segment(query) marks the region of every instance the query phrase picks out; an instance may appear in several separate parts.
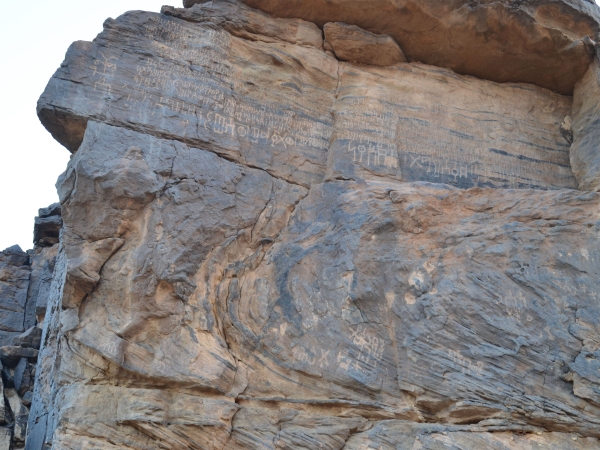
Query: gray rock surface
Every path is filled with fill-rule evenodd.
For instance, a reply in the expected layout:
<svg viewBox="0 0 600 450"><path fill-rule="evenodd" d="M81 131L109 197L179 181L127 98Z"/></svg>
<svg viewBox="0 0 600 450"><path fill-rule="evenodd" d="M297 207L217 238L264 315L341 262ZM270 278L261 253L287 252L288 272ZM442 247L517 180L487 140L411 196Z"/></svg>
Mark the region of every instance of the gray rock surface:
<svg viewBox="0 0 600 450"><path fill-rule="evenodd" d="M6 369L14 386L8 396L22 412L15 398L35 371L26 449L600 449L600 194L583 183L572 161L579 142L594 134L592 101L578 108L587 77L577 87L575 99L567 94L588 68L592 43L581 39L596 27L595 10L584 2L443 4L431 17L432 2L400 2L397 9L365 11L359 25L372 32L389 32L405 49L401 38L392 33L430 25L435 17L439 27L424 44L439 43L440 37L457 34L441 51L466 71L488 80L456 75L443 60L429 60L442 67L404 62L385 68L337 61L315 25L296 18L278 19L234 1L200 2L187 9L164 7L162 14L131 12L108 22L95 42L75 42L37 105L43 125L74 154L57 183L62 220L59 244L32 253L45 259L37 267L40 290L47 292L38 365L20 359ZM288 2L286 12L321 24L356 15L365 2ZM476 71L462 59L485 35L490 42L469 57L499 75ZM510 55L502 40L515 31L521 40ZM281 4L273 0L260 6L281 13ZM398 23L398 12L420 19ZM494 81L535 81L537 84L500 84ZM18 399L23 409L31 383ZM487 36L480 28L483 18L489 19ZM305 14L310 4L320 19ZM393 22L397 28L386 31L380 25Z"/></svg>
<svg viewBox="0 0 600 450"><path fill-rule="evenodd" d="M0 449L13 450L24 448L27 430L27 425L36 371L35 365L41 344L42 326L43 321L58 248L58 232L62 224L60 216L60 205L56 204L40 210L34 226L34 249L24 253L17 245L0 252L0 320L1 324L0 341L1 378L0 395L1 402L0 413ZM45 221L49 217L51 221Z"/></svg>
<svg viewBox="0 0 600 450"><path fill-rule="evenodd" d="M41 328L35 326L26 331L17 337L13 338L12 345L17 346L28 348L32 348L39 349L41 344L41 338L42 332Z"/></svg>
<svg viewBox="0 0 600 450"><path fill-rule="evenodd" d="M12 338L25 331L25 316L30 273L29 260L29 255L21 250L17 245L0 252L0 344L5 345L10 344Z"/></svg>

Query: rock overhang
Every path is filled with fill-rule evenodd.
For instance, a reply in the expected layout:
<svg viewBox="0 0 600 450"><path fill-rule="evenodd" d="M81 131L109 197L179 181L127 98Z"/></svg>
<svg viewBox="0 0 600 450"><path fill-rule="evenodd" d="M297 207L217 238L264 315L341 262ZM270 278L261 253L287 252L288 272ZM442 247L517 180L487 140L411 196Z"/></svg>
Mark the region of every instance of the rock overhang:
<svg viewBox="0 0 600 450"><path fill-rule="evenodd" d="M272 0L244 0L246 4L278 17L303 19L322 27L329 22L341 22L358 26L373 33L390 35L395 39L410 60L452 69L458 73L499 82L517 82L530 83L572 96L575 84L585 73L592 59L591 42L600 30L600 10L596 4L583 0L554 1L550 0L523 1L461 0L450 1L430 0L372 0L367 2L354 0L298 0L294 1ZM186 8L205 0L184 0Z"/></svg>

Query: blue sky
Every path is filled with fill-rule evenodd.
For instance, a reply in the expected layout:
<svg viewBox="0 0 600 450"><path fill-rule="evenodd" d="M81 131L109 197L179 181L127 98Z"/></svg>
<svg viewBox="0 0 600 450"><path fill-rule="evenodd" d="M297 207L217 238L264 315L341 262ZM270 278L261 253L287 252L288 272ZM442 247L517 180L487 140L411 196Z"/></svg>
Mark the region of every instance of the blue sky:
<svg viewBox="0 0 600 450"><path fill-rule="evenodd" d="M103 22L109 17L116 17L126 11L140 9L158 12L165 0L105 0L98 2L75 0L29 0L25 9L14 8L14 3L7 0L0 0L0 5L6 6L0 34L0 52L2 59L0 74L0 90L3 106L0 111L0 250L18 243L24 250L32 247L33 220L38 209L57 201L54 185L59 174L63 172L68 162L70 153L52 139L39 122L36 115L36 104L49 79L60 64L69 45L76 40L92 40L102 29ZM174 6L181 6L181 0L177 0Z"/></svg>

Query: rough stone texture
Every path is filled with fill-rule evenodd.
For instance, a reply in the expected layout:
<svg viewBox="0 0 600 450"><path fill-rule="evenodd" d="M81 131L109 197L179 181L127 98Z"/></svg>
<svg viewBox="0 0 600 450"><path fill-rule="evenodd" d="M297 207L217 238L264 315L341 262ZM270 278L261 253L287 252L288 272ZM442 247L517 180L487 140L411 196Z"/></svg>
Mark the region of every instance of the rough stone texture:
<svg viewBox="0 0 600 450"><path fill-rule="evenodd" d="M201 6L200 5L184 10L167 6L163 7L162 13L194 22L205 22L214 24L233 35L253 41L268 42L284 42L321 48L323 44L323 38L321 30L313 23L298 19L287 20L283 19L276 19L258 10L248 7L236 0L221 0L217 2L209 2Z"/></svg>
<svg viewBox="0 0 600 450"><path fill-rule="evenodd" d="M330 44L335 55L338 60L378 66L389 66L401 62L406 62L406 59L400 48L391 36L374 34L353 25L349 25L341 23L329 23L324 26L324 33L326 42Z"/></svg>
<svg viewBox="0 0 600 450"><path fill-rule="evenodd" d="M87 118L180 140L215 152L223 157L266 170L278 177L307 186L323 179L331 130L331 108L337 84L337 61L315 47L245 40L231 35L217 27L210 20L201 26L193 22L151 13L128 13L117 20L105 23L105 31L93 43L77 42L70 48L64 67L52 80L38 106L39 117L57 139L75 152L81 143ZM299 28L296 20L284 22L293 33ZM277 80L273 79L272 66L278 67ZM144 47L149 53L142 55L137 50ZM69 132L77 126L77 133Z"/></svg>
<svg viewBox="0 0 600 450"><path fill-rule="evenodd" d="M352 0L243 0L249 5L280 17L302 18L322 26L329 22L341 22L358 26L374 33L392 35L410 60L451 69L459 73L500 82L525 82L548 88L564 94L571 94L575 84L587 70L592 59L593 47L585 37L594 39L600 28L600 11L595 3L584 0L538 0L528 1L458 0L441 2L437 0L372 0L367 2ZM185 5L190 6L204 0L184 0Z"/></svg>
<svg viewBox="0 0 600 450"><path fill-rule="evenodd" d="M398 421L382 421L370 430L352 437L344 448L348 450L356 450L370 448L386 450L436 450L447 449L478 450L482 449L517 450L551 449L561 450L598 449L598 440L591 438L582 438L574 434L550 433L513 434L504 432L494 433L470 432L466 427L417 424Z"/></svg>
<svg viewBox="0 0 600 450"><path fill-rule="evenodd" d="M26 436L27 422L29 414L28 408L24 406L17 392L13 389L5 389L5 396L9 404L14 422L13 437L13 441L20 442L24 442Z"/></svg>
<svg viewBox="0 0 600 450"><path fill-rule="evenodd" d="M11 449L12 439L12 435L11 430L5 428L1 428L0 431L0 450L13 450Z"/></svg>
<svg viewBox="0 0 600 450"><path fill-rule="evenodd" d="M62 225L60 205L58 204L54 204L46 208L39 209L39 216L35 218L34 233L34 245L42 247L50 247L58 243L59 239L59 233Z"/></svg>
<svg viewBox="0 0 600 450"><path fill-rule="evenodd" d="M13 368L20 362L22 358L25 358L31 362L36 362L38 354L38 350L30 348L24 348L19 346L15 347L11 346L0 347L0 356L3 365Z"/></svg>
<svg viewBox="0 0 600 450"><path fill-rule="evenodd" d="M337 61L314 26L294 18L277 20L233 1L214 1L183 9L165 7L162 14L131 12L105 24L105 29L93 43L75 42L39 101L38 112L46 128L74 154L57 183L63 223L53 265L37 367L20 358L9 371L15 394L35 371L26 449L308 449L600 449L600 219L600 193L580 190L570 165L569 145L594 130L577 128L586 114L574 112L572 97L529 84L501 84L418 63L399 63L388 69ZM536 11L536 23L521 36L513 54L539 71L577 55L577 45L557 56L531 37L567 26L567 3L512 5L482 2L454 10L466 31L456 39L477 35L472 14L504 10L512 31L524 30L523 11ZM489 51L520 81L527 81L498 46L493 30L507 24L490 16ZM321 7L322 20L343 3L356 13L358 2L304 3ZM556 42L574 42L587 26L583 18ZM437 12L441 32L449 27L447 4ZM406 2L423 26L422 7ZM563 66L552 75L557 83L567 80ZM297 12L302 5L293 1L288 10ZM459 49L450 56L460 63Z"/></svg>
<svg viewBox="0 0 600 450"><path fill-rule="evenodd" d="M54 270L54 266L58 250L58 244L51 247L36 247L33 252L34 256L31 261L31 273L28 292L28 297L27 308L28 312L27 316L29 319L27 326L31 326L35 325L36 316L38 322L43 322L43 318L46 310L46 304ZM12 344L24 346L21 343L17 344ZM33 331L34 334L38 332Z"/></svg>
<svg viewBox="0 0 600 450"><path fill-rule="evenodd" d="M17 336L25 330L27 298L30 274L29 255L21 250L20 246L13 246L0 253L0 345L10 345L12 338Z"/></svg>
<svg viewBox="0 0 600 450"><path fill-rule="evenodd" d="M56 138L74 152L80 144L88 118L178 141L214 152L223 157L253 167L261 168L274 176L306 187L323 181L325 177L357 180L374 176L409 181L424 180L449 183L461 187L483 186L508 187L572 188L576 186L569 164L568 145L560 126L571 112L572 98L529 85L501 85L418 64L400 64L389 70L341 63L316 47L242 39L215 27L229 17L227 23L248 20L247 8L236 9L227 1L220 16L213 11L218 2L208 4L209 12L204 14L200 4L188 11L165 7L166 16L149 13L129 13L107 24L104 32L92 43L77 42L70 48L65 63L53 77L38 105L39 117ZM297 30L297 21L284 22L291 30ZM264 16L259 14L259 25L263 27ZM139 47L148 51L143 55L136 51ZM68 132L80 123L77 133ZM72 146L74 135L80 136Z"/></svg>
<svg viewBox="0 0 600 450"><path fill-rule="evenodd" d="M22 334L14 338L13 337L12 346L18 346L28 348L34 348L39 349L41 344L41 340L42 330L37 326L31 328Z"/></svg>
<svg viewBox="0 0 600 450"><path fill-rule="evenodd" d="M1 323L0 342L0 354L2 378L0 384L0 450L24 449L29 411L28 407L31 403L36 371L35 365L41 344L42 329L37 320L43 321L51 281L53 277L54 263L58 250L58 229L62 224L60 216L60 205L56 204L40 210L34 226L34 249L24 253L17 245L0 252L0 319Z"/></svg>
<svg viewBox="0 0 600 450"><path fill-rule="evenodd" d="M505 85L459 76L450 71L420 64L403 64L387 69L361 68L348 64L339 64L340 83L338 99L334 106L334 130L329 150L328 178L360 180L364 179L425 180L463 187L558 188L576 188L576 183L569 164L569 144L562 135L560 126L571 111L571 98L551 93L531 85Z"/></svg>
<svg viewBox="0 0 600 450"><path fill-rule="evenodd" d="M582 79L578 83L575 88L573 110L573 145L571 149L571 164L580 189L600 191L600 159L598 143L600 139L600 109L598 105L598 99L600 95L600 65L596 59Z"/></svg>

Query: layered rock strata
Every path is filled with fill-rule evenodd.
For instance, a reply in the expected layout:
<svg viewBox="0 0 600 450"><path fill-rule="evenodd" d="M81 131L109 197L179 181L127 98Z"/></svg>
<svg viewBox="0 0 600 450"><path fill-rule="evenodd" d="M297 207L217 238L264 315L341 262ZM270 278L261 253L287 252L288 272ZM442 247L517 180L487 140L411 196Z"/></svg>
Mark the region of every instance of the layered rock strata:
<svg viewBox="0 0 600 450"><path fill-rule="evenodd" d="M479 3L436 13L442 30L453 30L452 16L476 22L456 38L481 38L476 23L484 12L519 31L535 13L535 26L513 52L518 55L536 32L572 47L556 54L541 37L527 54L538 76L513 68L513 56L492 37L486 46L504 65L513 82L467 67L461 76L433 57L420 60L446 67L391 60L383 68L366 62L360 46L345 45L353 54L339 61L336 40L327 38L327 29L390 35L412 61L419 52L404 39L404 30L428 24L422 13L430 4L397 6L407 20L393 30L367 14L361 20L350 17L360 2L306 2L321 7L318 21L293 2L287 11L296 18L275 18L236 1L202 2L185 9L164 7L162 13L131 12L105 23L105 30L92 42L75 42L41 98L37 109L43 125L74 154L57 184L62 212L62 231L48 301L27 440L27 449L187 449L535 448L600 449L599 195L595 190L593 135L596 109L585 93L595 93L597 62L590 53L597 9L578 3L512 5ZM281 14L279 1L254 5ZM388 54L378 37L369 52ZM319 26L339 20L351 25L325 26L325 42ZM447 55L460 65L460 50ZM41 232L39 242L54 242Z"/></svg>
<svg viewBox="0 0 600 450"><path fill-rule="evenodd" d="M1 372L0 391L2 400L0 408L0 449L5 450L24 448L30 406L32 402L37 359L41 343L42 329L50 284L52 280L55 260L58 250L58 238L61 225L60 205L56 204L46 208L42 208L35 220L35 249L24 253L19 246L14 246L0 252L0 368Z"/></svg>
<svg viewBox="0 0 600 450"><path fill-rule="evenodd" d="M499 82L525 82L548 88L564 94L572 94L575 84L586 72L594 54L592 42L600 31L600 11L592 0L531 1L509 0L458 0L441 2L436 0L378 0L367 2L352 0L243 0L250 6L259 8L278 17L302 18L323 27L327 22L340 22L358 26L376 34L386 34L393 37L410 60L451 69L458 73ZM186 6L204 3L205 0L183 0Z"/></svg>

